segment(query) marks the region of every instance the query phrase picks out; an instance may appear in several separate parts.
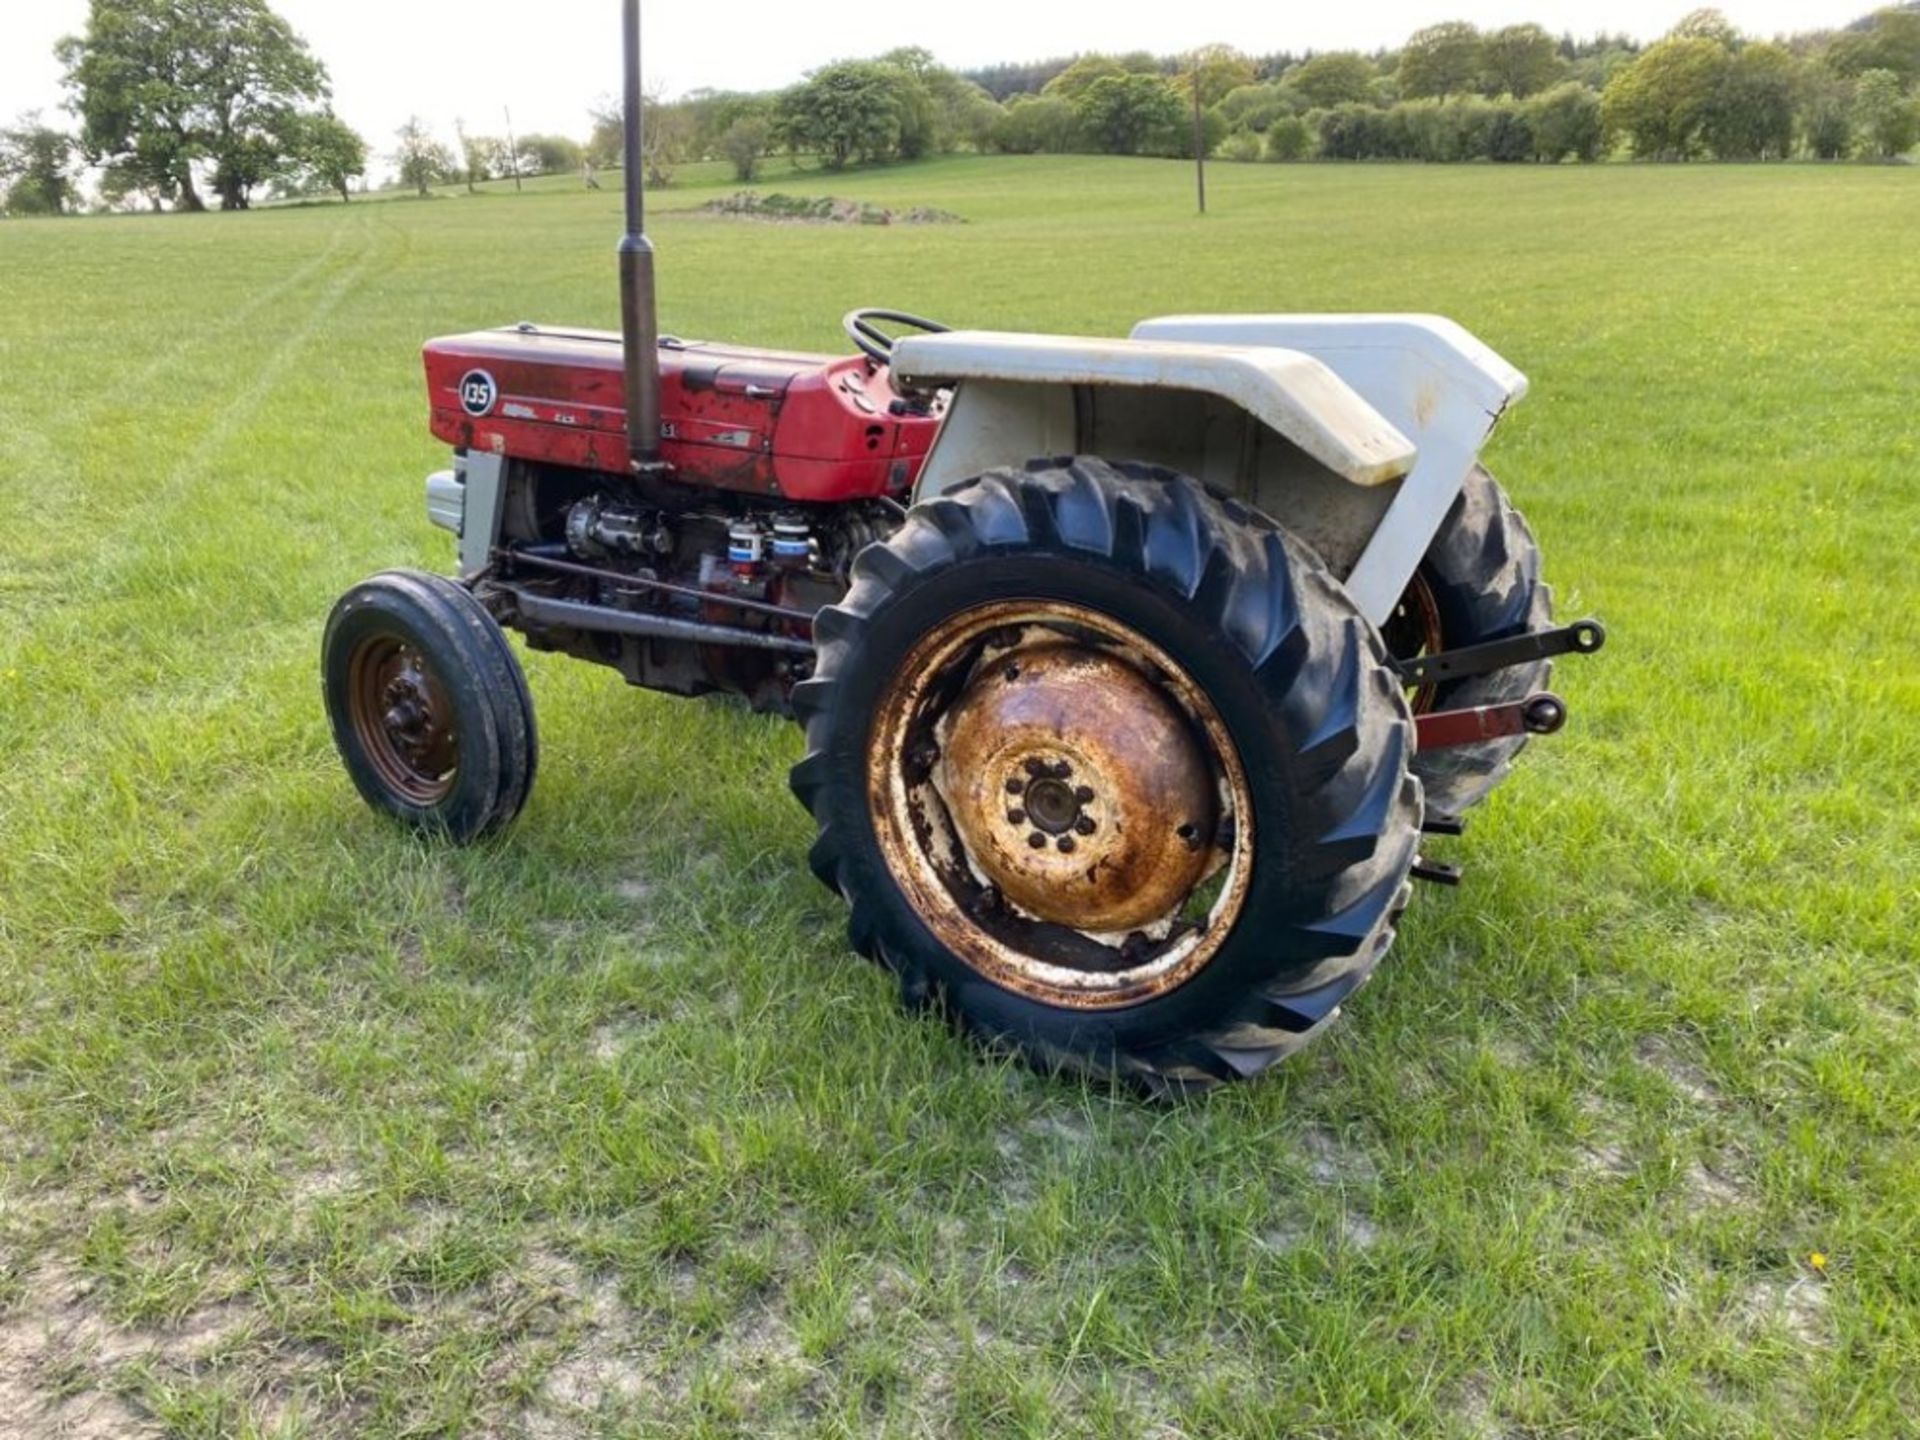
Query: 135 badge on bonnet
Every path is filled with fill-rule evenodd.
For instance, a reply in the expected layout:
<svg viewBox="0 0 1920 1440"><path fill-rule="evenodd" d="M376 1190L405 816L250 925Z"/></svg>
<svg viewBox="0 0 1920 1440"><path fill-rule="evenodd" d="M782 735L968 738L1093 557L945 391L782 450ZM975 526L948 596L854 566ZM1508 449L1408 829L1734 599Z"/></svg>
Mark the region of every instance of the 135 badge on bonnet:
<svg viewBox="0 0 1920 1440"><path fill-rule="evenodd" d="M459 396L463 409L471 416L480 417L489 413L495 405L498 393L496 383L488 372L476 369L466 373L459 382Z"/></svg>

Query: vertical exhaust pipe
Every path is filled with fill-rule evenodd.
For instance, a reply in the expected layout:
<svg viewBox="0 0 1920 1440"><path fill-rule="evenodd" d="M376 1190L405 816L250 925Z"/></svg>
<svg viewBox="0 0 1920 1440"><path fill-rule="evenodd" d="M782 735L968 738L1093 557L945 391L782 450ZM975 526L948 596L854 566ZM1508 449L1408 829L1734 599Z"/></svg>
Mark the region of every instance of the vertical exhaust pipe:
<svg viewBox="0 0 1920 1440"><path fill-rule="evenodd" d="M624 39L623 158L625 203L625 232L618 248L620 278L625 400L630 458L635 468L657 468L661 463L660 442L661 431L657 301L654 270L654 250L645 233L644 210L643 105L639 0L623 0Z"/></svg>

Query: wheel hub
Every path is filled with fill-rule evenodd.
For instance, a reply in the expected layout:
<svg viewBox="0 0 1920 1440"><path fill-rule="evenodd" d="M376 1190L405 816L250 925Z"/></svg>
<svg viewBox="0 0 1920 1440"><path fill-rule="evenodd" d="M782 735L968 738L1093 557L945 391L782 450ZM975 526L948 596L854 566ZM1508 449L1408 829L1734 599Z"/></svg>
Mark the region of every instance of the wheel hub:
<svg viewBox="0 0 1920 1440"><path fill-rule="evenodd" d="M371 763L388 786L414 804L433 804L450 790L457 756L457 735L451 719L452 711L438 680L414 647L392 636L374 636L360 645L350 662L349 713Z"/></svg>
<svg viewBox="0 0 1920 1440"><path fill-rule="evenodd" d="M934 781L976 873L1020 909L1042 921L1098 933L1122 933L1161 920L1195 889L1209 866L1218 803L1205 757L1189 722L1161 687L1109 652L1064 643L1020 651L1017 658L984 666L950 711Z"/></svg>

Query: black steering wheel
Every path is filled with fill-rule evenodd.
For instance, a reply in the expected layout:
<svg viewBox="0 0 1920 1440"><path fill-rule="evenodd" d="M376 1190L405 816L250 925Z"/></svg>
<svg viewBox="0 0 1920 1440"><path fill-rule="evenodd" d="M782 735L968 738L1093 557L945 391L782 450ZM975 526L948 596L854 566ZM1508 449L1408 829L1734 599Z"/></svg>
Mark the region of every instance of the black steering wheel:
<svg viewBox="0 0 1920 1440"><path fill-rule="evenodd" d="M843 327L850 340L875 365L884 367L890 364L895 338L881 330L877 321L926 333L949 333L951 327L925 318L902 312L877 308L862 308L848 312L843 319Z"/></svg>

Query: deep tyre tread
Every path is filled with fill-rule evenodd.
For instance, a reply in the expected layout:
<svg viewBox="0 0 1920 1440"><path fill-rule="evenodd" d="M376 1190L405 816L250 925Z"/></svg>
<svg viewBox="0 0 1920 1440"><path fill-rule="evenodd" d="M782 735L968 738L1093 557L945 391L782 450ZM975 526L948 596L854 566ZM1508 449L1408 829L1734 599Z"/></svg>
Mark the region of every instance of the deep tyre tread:
<svg viewBox="0 0 1920 1440"><path fill-rule="evenodd" d="M907 1008L940 1008L975 1038L1041 1066L1121 1079L1152 1094L1176 1096L1256 1075L1319 1035L1386 952L1406 897L1421 813L1420 786L1408 770L1413 748L1412 718L1378 636L1313 553L1267 521L1162 468L1079 457L998 469L914 508L899 532L859 556L848 596L819 617L817 671L796 697L808 751L792 774L792 789L820 826L809 860L816 875L849 902L851 946L894 971ZM1205 966L1175 989L1121 1009L1068 1009L1000 987L956 957L932 933L886 867L866 797L867 744L876 700L927 623L979 603L1042 594L1092 605L1149 637L1201 684L1232 734L1254 796L1254 883L1233 930Z"/></svg>
<svg viewBox="0 0 1920 1440"><path fill-rule="evenodd" d="M517 817L529 796L537 769L538 743L532 698L523 671L502 628L466 588L445 577L412 570L390 570L368 578L343 595L328 618L321 655L322 689L334 738L350 778L370 806L417 830L465 844L503 827ZM372 765L350 720L347 673L354 647L376 632L404 638L420 652L442 682L453 711L458 741L456 780L447 795L425 807L390 789Z"/></svg>
<svg viewBox="0 0 1920 1440"><path fill-rule="evenodd" d="M1446 649L1458 648L1551 627L1553 613L1551 588L1541 577L1541 556L1529 526L1485 467L1476 465L1438 532L1421 567L1438 605ZM1412 768L1425 787L1427 806L1437 813L1459 815L1485 798L1504 778L1529 737L1522 735L1417 754ZM1439 686L1434 708L1453 709L1505 703L1548 687L1552 661L1542 660Z"/></svg>

